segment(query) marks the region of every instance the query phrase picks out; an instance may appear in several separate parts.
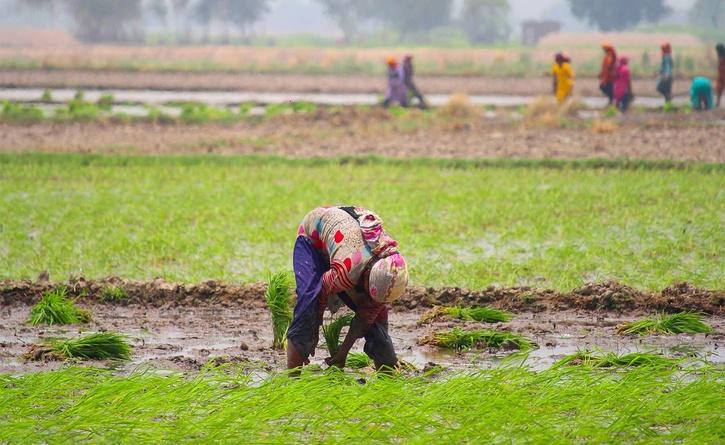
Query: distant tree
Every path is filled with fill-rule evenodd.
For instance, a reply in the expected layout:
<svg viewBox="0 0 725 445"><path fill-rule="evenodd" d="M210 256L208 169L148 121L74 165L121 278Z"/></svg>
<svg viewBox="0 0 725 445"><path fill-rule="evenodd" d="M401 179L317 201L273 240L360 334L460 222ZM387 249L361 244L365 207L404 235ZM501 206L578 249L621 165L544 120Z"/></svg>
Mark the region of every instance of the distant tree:
<svg viewBox="0 0 725 445"><path fill-rule="evenodd" d="M166 0L146 0L144 3L144 9L147 11L162 23L162 25L166 26L169 12L169 8Z"/></svg>
<svg viewBox="0 0 725 445"><path fill-rule="evenodd" d="M511 31L508 21L508 15L510 10L510 6L508 0L464 0L460 18L461 26L471 42L482 43L490 43L507 39Z"/></svg>
<svg viewBox="0 0 725 445"><path fill-rule="evenodd" d="M689 13L690 22L696 25L722 29L725 25L725 0L697 0L692 7Z"/></svg>
<svg viewBox="0 0 725 445"><path fill-rule="evenodd" d="M336 23L343 35L346 42L351 42L357 37L360 24L365 21L365 13L367 9L360 0L316 0L323 8L326 15Z"/></svg>
<svg viewBox="0 0 725 445"><path fill-rule="evenodd" d="M141 0L64 0L75 25L75 36L81 40L97 42L110 41L138 40L142 38L143 30L141 26L142 10Z"/></svg>
<svg viewBox="0 0 725 445"><path fill-rule="evenodd" d="M210 27L213 22L219 22L222 26L222 37L225 42L229 42L229 30L230 26L239 30L244 33L247 31L248 27L260 19L268 10L268 0L201 0L196 3L193 13L194 19L203 27L204 33L203 41L208 42L210 34Z"/></svg>
<svg viewBox="0 0 725 445"><path fill-rule="evenodd" d="M427 32L434 28L449 24L451 19L453 0L370 0L363 3L362 14L375 19L390 26L399 31L403 40L410 34L418 32Z"/></svg>
<svg viewBox="0 0 725 445"><path fill-rule="evenodd" d="M670 12L670 8L665 4L665 0L568 0L572 12L574 16L591 24L603 31L625 30L644 21L655 22L663 18Z"/></svg>
<svg viewBox="0 0 725 445"><path fill-rule="evenodd" d="M190 29L190 22L191 8L192 4L191 0L171 0L171 12L173 23L175 41L189 41L191 32Z"/></svg>

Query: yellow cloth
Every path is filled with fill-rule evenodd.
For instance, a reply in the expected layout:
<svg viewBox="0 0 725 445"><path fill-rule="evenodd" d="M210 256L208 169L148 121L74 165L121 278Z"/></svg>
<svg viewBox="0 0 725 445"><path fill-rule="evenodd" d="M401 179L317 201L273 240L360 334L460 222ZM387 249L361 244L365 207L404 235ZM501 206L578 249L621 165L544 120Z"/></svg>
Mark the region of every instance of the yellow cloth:
<svg viewBox="0 0 725 445"><path fill-rule="evenodd" d="M562 64L555 63L552 70L554 78L556 79L556 97L558 102L562 103L570 96L573 89L575 74L570 64L566 62Z"/></svg>

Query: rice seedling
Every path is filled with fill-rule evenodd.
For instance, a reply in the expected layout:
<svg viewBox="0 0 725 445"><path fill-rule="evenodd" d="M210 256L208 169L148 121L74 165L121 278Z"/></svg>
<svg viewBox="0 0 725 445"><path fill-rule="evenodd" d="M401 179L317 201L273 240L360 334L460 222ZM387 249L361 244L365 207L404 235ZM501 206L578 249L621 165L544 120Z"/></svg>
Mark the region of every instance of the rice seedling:
<svg viewBox="0 0 725 445"><path fill-rule="evenodd" d="M617 333L627 335L669 334L673 334L686 333L690 334L701 333L709 333L713 332L712 327L703 321L703 315L692 312L684 312L668 315L663 314L633 322L626 323L618 328Z"/></svg>
<svg viewBox="0 0 725 445"><path fill-rule="evenodd" d="M100 293L100 297L101 301L108 302L117 302L125 300L129 297L126 291L123 287L113 285L111 286L107 286L102 288Z"/></svg>
<svg viewBox="0 0 725 445"><path fill-rule="evenodd" d="M484 306L470 307L453 306L447 307L437 306L423 314L419 320L419 323L425 323L443 318L451 318L468 321L475 321L487 323L509 322L513 317L511 313Z"/></svg>
<svg viewBox="0 0 725 445"><path fill-rule="evenodd" d="M98 108L104 111L109 111L113 108L114 98L113 94L107 93L103 93L99 98L96 103Z"/></svg>
<svg viewBox="0 0 725 445"><path fill-rule="evenodd" d="M288 273L284 272L278 272L269 277L265 298L272 317L273 339L273 349L285 349L286 345L286 334L292 320L292 313L290 301L291 297L291 279Z"/></svg>
<svg viewBox="0 0 725 445"><path fill-rule="evenodd" d="M42 94L41 98L41 102L46 103L51 103L53 100L52 93L50 89L45 89Z"/></svg>
<svg viewBox="0 0 725 445"><path fill-rule="evenodd" d="M535 372L522 368L493 369L472 373L447 374L445 378L417 377L404 378L373 374L361 385L356 374L303 372L299 379L291 380L285 375L274 374L260 379L258 373L209 371L198 374L139 372L118 375L108 371L68 366L56 371L0 376L0 410L3 414L0 443L81 443L85 442L144 443L206 443L217 442L242 443L350 442L371 443L496 443L504 441L519 443L563 443L681 443L722 444L722 402L725 395L721 372L712 366L698 369L647 368L597 369L574 366Z"/></svg>
<svg viewBox="0 0 725 445"><path fill-rule="evenodd" d="M354 314L346 314L337 318L328 324L322 326L322 328L327 350L331 357L336 354L340 344L340 336L344 327L350 326L354 317Z"/></svg>
<svg viewBox="0 0 725 445"><path fill-rule="evenodd" d="M29 323L33 325L45 324L50 325L59 325L81 323L86 323L90 321L90 314L88 311L78 308L73 301L68 298L66 287L59 287L43 295L40 301L31 308Z"/></svg>
<svg viewBox="0 0 725 445"><path fill-rule="evenodd" d="M41 121L45 117L41 108L31 105L27 105L8 101L4 101L0 110L0 121L4 122L19 123L29 123Z"/></svg>
<svg viewBox="0 0 725 445"><path fill-rule="evenodd" d="M69 360L73 359L88 360L129 360L131 356L131 348L123 335L112 332L98 332L72 339L49 339L38 345L33 345L24 358L31 360L46 360L50 359Z"/></svg>
<svg viewBox="0 0 725 445"><path fill-rule="evenodd" d="M579 366L605 368L610 367L637 367L641 366L656 367L671 367L677 364L679 360L667 357L661 354L649 352L637 352L620 355L613 352L606 352L587 350L582 350L568 356L554 364L554 367L567 366Z"/></svg>
<svg viewBox="0 0 725 445"><path fill-rule="evenodd" d="M507 332L491 330L465 330L457 327L450 330L438 331L422 339L420 344L460 350L490 348L510 350L518 349L523 350L533 349L537 346L534 342L518 334Z"/></svg>
<svg viewBox="0 0 725 445"><path fill-rule="evenodd" d="M348 355L346 362L346 366L353 369L359 369L369 367L373 365L373 361L366 353L353 352Z"/></svg>

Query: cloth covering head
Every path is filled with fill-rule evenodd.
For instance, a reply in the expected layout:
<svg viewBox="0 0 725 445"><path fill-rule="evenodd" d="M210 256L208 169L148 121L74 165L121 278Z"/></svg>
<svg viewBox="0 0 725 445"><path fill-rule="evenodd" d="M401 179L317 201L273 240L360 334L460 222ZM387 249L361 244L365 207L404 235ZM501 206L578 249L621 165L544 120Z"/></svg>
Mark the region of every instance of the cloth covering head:
<svg viewBox="0 0 725 445"><path fill-rule="evenodd" d="M716 46L716 50L719 57L725 57L725 44L721 43L718 43Z"/></svg>
<svg viewBox="0 0 725 445"><path fill-rule="evenodd" d="M406 261L402 255L397 252L380 259L374 263L370 271L368 283L370 297L375 301L379 303L391 303L399 299L405 291L409 278Z"/></svg>
<svg viewBox="0 0 725 445"><path fill-rule="evenodd" d="M386 62L389 67L396 67L397 65L397 61L393 55L387 57Z"/></svg>
<svg viewBox="0 0 725 445"><path fill-rule="evenodd" d="M560 64L565 62L566 61L566 57L563 52L557 52L555 56L555 62Z"/></svg>
<svg viewBox="0 0 725 445"><path fill-rule="evenodd" d="M669 42L665 42L661 44L661 48L662 52L666 54L670 54L672 52L672 48L670 43Z"/></svg>

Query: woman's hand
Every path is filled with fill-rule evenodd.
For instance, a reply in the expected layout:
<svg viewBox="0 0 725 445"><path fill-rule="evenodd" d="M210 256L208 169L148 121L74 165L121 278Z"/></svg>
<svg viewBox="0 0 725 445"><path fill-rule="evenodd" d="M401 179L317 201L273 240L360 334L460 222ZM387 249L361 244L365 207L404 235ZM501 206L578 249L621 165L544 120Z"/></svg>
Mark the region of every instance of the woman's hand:
<svg viewBox="0 0 725 445"><path fill-rule="evenodd" d="M343 354L338 353L335 356L326 358L325 362L328 366L333 367L331 366L337 367L341 369L345 367L345 365L347 357L347 353Z"/></svg>

